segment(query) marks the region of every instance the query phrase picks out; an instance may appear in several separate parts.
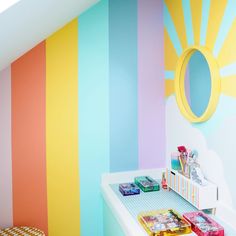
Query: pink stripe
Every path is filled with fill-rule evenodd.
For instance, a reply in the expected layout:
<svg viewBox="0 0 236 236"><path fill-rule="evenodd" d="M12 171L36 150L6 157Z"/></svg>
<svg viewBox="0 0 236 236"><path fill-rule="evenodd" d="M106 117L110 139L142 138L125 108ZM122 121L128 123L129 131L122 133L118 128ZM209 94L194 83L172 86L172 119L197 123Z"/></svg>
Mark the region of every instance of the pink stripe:
<svg viewBox="0 0 236 236"><path fill-rule="evenodd" d="M11 68L9 67L4 70L0 72L0 227L7 227L12 226L13 219L12 212L12 171L11 148Z"/></svg>
<svg viewBox="0 0 236 236"><path fill-rule="evenodd" d="M162 1L150 0L139 0L138 3L138 117L139 139L139 168L148 168L165 167L165 112L164 79L164 64L163 60L164 54L163 48L164 48L163 36L164 32L163 25L163 5Z"/></svg>

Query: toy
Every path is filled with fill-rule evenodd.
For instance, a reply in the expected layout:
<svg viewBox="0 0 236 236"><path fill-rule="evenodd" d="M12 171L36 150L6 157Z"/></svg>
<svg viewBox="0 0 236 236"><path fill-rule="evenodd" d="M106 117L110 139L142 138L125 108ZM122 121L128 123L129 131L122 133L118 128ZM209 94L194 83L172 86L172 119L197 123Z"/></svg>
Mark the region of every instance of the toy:
<svg viewBox="0 0 236 236"><path fill-rule="evenodd" d="M164 172L162 175L162 183L161 181L162 187L163 189L167 189L168 188L167 183L166 177Z"/></svg>
<svg viewBox="0 0 236 236"><path fill-rule="evenodd" d="M141 177L136 177L135 179L135 183L142 191L146 192L155 191L159 191L160 189L160 187L157 181L156 181L150 177L148 176L139 176Z"/></svg>
<svg viewBox="0 0 236 236"><path fill-rule="evenodd" d="M187 234L191 232L191 226L187 220L186 220L175 211L172 209L168 209L166 210L159 210L148 212L144 212L139 214L138 219L139 221L150 236L170 236L180 234Z"/></svg>
<svg viewBox="0 0 236 236"><path fill-rule="evenodd" d="M178 149L178 153L172 153L171 156L171 166L173 170L176 170L183 175L188 178L199 184L204 186L208 184L200 167L200 166L197 161L198 159L198 153L196 150L192 150L188 149L184 146L178 146L177 149Z"/></svg>
<svg viewBox="0 0 236 236"><path fill-rule="evenodd" d="M189 222L190 222L192 229L198 236L224 236L224 228L221 226L207 215L202 212L190 212L192 213L187 213L183 215L185 219Z"/></svg>
<svg viewBox="0 0 236 236"><path fill-rule="evenodd" d="M140 190L136 184L132 183L124 183L119 185L119 190L123 196L135 195L140 194Z"/></svg>
<svg viewBox="0 0 236 236"><path fill-rule="evenodd" d="M179 159L181 166L183 176L184 175L189 178L189 171L187 163L188 159L188 153L186 148L184 147L186 146L180 146L178 147L179 155Z"/></svg>
<svg viewBox="0 0 236 236"><path fill-rule="evenodd" d="M207 182L200 167L200 166L197 161L198 157L198 152L195 150L194 150L189 153L188 161L187 165L188 164L190 176L189 176L191 180L192 180L197 183L204 186L207 185Z"/></svg>

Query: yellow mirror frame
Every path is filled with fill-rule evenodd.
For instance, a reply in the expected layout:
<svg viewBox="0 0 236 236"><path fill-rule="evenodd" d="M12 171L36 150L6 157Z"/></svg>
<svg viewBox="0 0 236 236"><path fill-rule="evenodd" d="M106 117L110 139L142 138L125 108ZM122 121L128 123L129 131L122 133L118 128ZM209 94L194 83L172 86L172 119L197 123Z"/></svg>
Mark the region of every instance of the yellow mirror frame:
<svg viewBox="0 0 236 236"><path fill-rule="evenodd" d="M182 54L178 60L176 67L174 83L175 85L175 91L177 103L181 112L186 119L191 122L196 123L203 122L209 119L215 111L217 106L221 90L220 76L217 62L210 51L204 47L198 46L192 46L194 47L187 48ZM188 63L192 55L192 54L197 51L201 52L207 60L210 71L211 77L211 92L208 105L204 113L199 117L194 114L191 109L187 100L185 92L185 74Z"/></svg>

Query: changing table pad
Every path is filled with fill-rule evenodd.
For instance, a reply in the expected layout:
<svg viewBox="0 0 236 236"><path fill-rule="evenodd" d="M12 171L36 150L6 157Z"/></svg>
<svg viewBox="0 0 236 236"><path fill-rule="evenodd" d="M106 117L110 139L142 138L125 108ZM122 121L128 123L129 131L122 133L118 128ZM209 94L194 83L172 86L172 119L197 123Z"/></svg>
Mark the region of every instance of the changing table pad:
<svg viewBox="0 0 236 236"><path fill-rule="evenodd" d="M149 192L145 193L141 191L139 195L127 196L124 197L119 191L119 184L111 184L110 186L117 196L122 203L133 217L137 221L138 214L143 211L149 211L161 209L167 209L171 208L182 214L193 211L197 211L198 210L179 195L173 191L164 190L162 189L159 191ZM211 216L225 228L225 236L236 236L236 232L228 226L215 217Z"/></svg>

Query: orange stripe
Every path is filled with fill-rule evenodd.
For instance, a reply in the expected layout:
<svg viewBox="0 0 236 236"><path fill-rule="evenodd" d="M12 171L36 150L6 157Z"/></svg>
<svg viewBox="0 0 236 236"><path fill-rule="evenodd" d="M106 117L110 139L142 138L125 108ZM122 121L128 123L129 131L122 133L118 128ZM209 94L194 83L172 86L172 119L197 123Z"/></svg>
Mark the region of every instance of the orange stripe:
<svg viewBox="0 0 236 236"><path fill-rule="evenodd" d="M12 156L13 178L13 217L14 225L18 226L23 225L28 225L36 227L43 230L47 234L47 201L46 178L45 132L45 86L46 70L45 43L43 42L24 55L12 64Z"/></svg>

